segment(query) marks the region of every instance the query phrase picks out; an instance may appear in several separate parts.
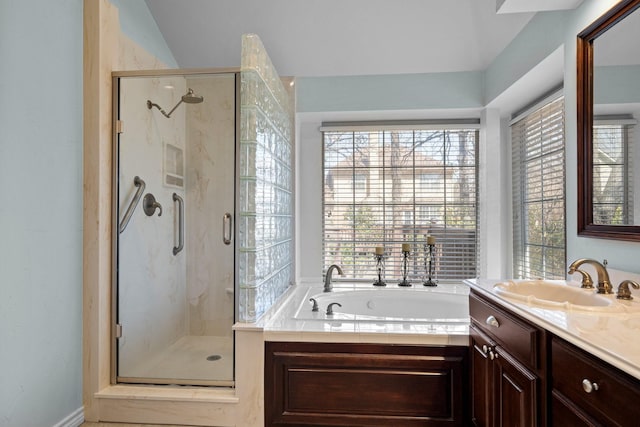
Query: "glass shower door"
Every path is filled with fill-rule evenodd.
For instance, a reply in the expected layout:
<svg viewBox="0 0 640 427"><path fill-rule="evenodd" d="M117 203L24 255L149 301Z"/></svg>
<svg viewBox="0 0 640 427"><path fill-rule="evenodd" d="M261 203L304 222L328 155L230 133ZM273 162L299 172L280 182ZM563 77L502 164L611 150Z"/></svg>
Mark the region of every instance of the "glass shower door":
<svg viewBox="0 0 640 427"><path fill-rule="evenodd" d="M116 316L116 382L163 384L233 385L233 346L235 254L235 215L236 73L164 76L122 76L118 78L118 118L121 124L117 139L117 233L115 295L117 301Z"/></svg>

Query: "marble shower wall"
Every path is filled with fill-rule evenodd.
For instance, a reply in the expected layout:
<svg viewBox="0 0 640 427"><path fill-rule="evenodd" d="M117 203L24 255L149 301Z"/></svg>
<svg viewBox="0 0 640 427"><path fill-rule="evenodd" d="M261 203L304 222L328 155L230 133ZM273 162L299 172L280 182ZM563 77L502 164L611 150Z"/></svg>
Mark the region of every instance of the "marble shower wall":
<svg viewBox="0 0 640 427"><path fill-rule="evenodd" d="M249 322L254 321L269 308L293 281L293 173L292 114L288 95L259 38L255 34L243 35L241 65L241 119L239 210L238 214L239 250L239 320Z"/></svg>
<svg viewBox="0 0 640 427"><path fill-rule="evenodd" d="M188 105L186 151L187 166L185 210L186 216L186 230L185 249L189 262L187 268L187 292L189 319L189 335L231 336L234 317L234 242L230 245L225 245L222 240L224 214L235 212L235 73L226 74L188 77L187 84L196 94L204 97L203 103L192 109Z"/></svg>
<svg viewBox="0 0 640 427"><path fill-rule="evenodd" d="M149 110L145 102L149 99L169 111L186 91L185 79L181 77L164 77L160 78L125 78L121 80L120 116L123 121L123 132L120 136L119 215L120 221L135 193L134 178L136 174L146 182L145 194L152 193L162 206L162 215L147 216L142 209L142 199L136 209L127 227L119 236L119 320L122 325L122 337L119 341L119 376L136 376L137 366L143 365L160 350L165 348L187 333L186 288L186 253L173 256L176 210L172 198L174 191L184 198L184 190L166 185L164 181L164 167L165 145L170 144L185 151L185 108L181 107L172 114L171 118L166 118L155 108Z"/></svg>

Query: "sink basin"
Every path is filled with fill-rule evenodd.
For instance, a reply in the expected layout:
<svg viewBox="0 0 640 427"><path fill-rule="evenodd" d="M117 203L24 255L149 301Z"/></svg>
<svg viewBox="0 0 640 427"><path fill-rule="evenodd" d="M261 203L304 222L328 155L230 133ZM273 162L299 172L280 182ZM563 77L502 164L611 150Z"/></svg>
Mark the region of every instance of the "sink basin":
<svg viewBox="0 0 640 427"><path fill-rule="evenodd" d="M588 311L625 311L623 306L615 303L614 298L598 294L592 289L584 289L568 285L563 281L537 280L525 280L521 281L511 281L494 284L494 292L503 297L521 301L533 305L539 305L558 309Z"/></svg>

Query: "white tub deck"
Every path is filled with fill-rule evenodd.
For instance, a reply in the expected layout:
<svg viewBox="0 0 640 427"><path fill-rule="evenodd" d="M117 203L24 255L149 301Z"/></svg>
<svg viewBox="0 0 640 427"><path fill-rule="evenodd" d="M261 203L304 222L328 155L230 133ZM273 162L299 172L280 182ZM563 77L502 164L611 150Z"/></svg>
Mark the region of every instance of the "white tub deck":
<svg viewBox="0 0 640 427"><path fill-rule="evenodd" d="M330 342L347 342L434 345L468 345L469 323L467 318L460 318L459 306L448 320L441 317L430 320L428 314L417 320L411 318L415 311L405 319L399 318L395 315L390 318L370 318L353 316L345 312L329 317L324 312L311 313L311 304L308 300L310 296L323 294L323 286L306 286L298 285L293 288L279 306L262 318L256 326L263 329L265 341ZM381 290L385 293L392 292L402 295L415 306L415 301L422 301L424 313L429 313L430 309L429 294L434 297L431 304L438 304L442 299L436 294L447 293L463 304L462 311L468 315L468 299L469 287L464 284L440 284L435 288L416 286L409 288L401 288L389 286ZM370 291L377 291L372 285L334 283L334 295L339 298L339 293L365 291L364 295L370 296ZM311 314L307 316L304 311L306 307ZM330 292L327 297L327 301L331 300ZM321 305L320 310L327 309Z"/></svg>

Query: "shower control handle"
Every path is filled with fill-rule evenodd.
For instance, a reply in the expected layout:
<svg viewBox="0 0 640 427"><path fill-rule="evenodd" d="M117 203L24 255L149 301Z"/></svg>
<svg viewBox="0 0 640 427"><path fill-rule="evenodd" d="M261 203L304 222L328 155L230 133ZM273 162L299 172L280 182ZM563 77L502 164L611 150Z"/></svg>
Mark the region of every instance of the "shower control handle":
<svg viewBox="0 0 640 427"><path fill-rule="evenodd" d="M232 215L229 213L225 213L223 217L223 243L226 245L230 245L232 240Z"/></svg>
<svg viewBox="0 0 640 427"><path fill-rule="evenodd" d="M162 208L161 203L157 202L153 194L148 193L144 196L143 203L143 210L147 216L153 216L158 208L159 210L158 216L162 216Z"/></svg>

